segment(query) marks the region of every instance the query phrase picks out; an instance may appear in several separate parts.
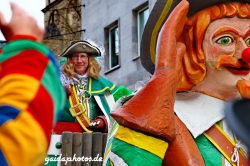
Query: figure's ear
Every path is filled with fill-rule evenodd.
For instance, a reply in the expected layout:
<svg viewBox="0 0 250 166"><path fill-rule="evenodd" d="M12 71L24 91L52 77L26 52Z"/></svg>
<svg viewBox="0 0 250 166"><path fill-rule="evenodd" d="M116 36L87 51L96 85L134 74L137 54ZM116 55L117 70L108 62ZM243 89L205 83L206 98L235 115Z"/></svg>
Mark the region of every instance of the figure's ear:
<svg viewBox="0 0 250 166"><path fill-rule="evenodd" d="M183 49L182 53L183 53L182 57L184 57L179 61L183 64L179 65L182 67L181 70L181 78L180 83L177 90L179 92L183 91L187 91L191 89L194 85L194 84L189 81L186 70L185 65L185 58L188 57L188 50L191 50L187 47L190 47L192 41L190 36L187 36L186 26L184 29L180 35L178 39L178 43L182 43L178 45L177 44L177 50ZM184 44L185 48L178 48L179 47L183 47Z"/></svg>

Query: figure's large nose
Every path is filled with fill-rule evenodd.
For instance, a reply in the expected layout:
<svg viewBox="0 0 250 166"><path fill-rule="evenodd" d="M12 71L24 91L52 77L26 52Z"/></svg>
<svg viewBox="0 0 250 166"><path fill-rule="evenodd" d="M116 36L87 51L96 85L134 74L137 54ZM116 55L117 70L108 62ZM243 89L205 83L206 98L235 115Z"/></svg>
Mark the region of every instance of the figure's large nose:
<svg viewBox="0 0 250 166"><path fill-rule="evenodd" d="M250 63L250 48L249 47L245 49L242 51L242 60L247 63Z"/></svg>
<svg viewBox="0 0 250 166"><path fill-rule="evenodd" d="M247 47L247 46L244 40L240 37L236 40L236 45L234 57L237 59L242 59L242 55L243 49L244 51Z"/></svg>

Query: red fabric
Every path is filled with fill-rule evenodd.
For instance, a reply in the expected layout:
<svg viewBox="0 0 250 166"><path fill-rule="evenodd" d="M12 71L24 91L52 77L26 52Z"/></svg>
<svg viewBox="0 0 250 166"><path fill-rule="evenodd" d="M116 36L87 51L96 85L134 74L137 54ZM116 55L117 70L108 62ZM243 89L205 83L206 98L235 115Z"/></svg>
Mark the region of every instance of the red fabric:
<svg viewBox="0 0 250 166"><path fill-rule="evenodd" d="M13 36L10 40L11 41L21 39L27 39L35 41L38 40L34 37L29 35L17 35Z"/></svg>
<svg viewBox="0 0 250 166"><path fill-rule="evenodd" d="M43 128L44 134L46 134L47 141L50 142L50 135L53 124L54 112L50 111L53 110L54 110L54 105L52 97L44 86L41 85L38 90L36 94L33 99L28 106L27 110L36 120L41 126ZM47 103L45 104L41 104L41 102L43 103Z"/></svg>
<svg viewBox="0 0 250 166"><path fill-rule="evenodd" d="M78 122L57 122L57 123L54 128L53 131L54 132L57 134L63 134L61 133L65 131L74 132L80 132L80 133L84 132L84 131Z"/></svg>
<svg viewBox="0 0 250 166"><path fill-rule="evenodd" d="M40 80L44 76L44 72L49 62L49 61L48 57L44 56L42 53L35 50L25 50L14 56L2 62L1 65L5 70L5 72L1 72L0 77L1 78L5 76L5 75L14 74L21 74L28 75L35 78L35 79ZM13 69L13 66L17 66L15 67Z"/></svg>

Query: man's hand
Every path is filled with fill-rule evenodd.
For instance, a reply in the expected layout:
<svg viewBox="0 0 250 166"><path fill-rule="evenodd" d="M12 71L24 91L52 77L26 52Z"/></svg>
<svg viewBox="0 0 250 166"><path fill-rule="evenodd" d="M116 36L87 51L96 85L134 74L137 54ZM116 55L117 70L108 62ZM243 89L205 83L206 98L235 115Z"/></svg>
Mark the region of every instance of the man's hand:
<svg viewBox="0 0 250 166"><path fill-rule="evenodd" d="M98 117L91 121L90 125L88 126L88 130L89 129L95 132L100 132L107 133L108 128L107 127L108 123L107 125L107 121L105 117L103 116L98 116Z"/></svg>
<svg viewBox="0 0 250 166"><path fill-rule="evenodd" d="M7 22L4 17L2 13L0 13L0 28L6 40L9 41L16 35L25 35L32 36L36 38L36 41L40 42L43 40L44 34L44 28L39 27L35 18L31 17L27 12L20 8L17 4L13 3L11 3L12 16L10 22Z"/></svg>

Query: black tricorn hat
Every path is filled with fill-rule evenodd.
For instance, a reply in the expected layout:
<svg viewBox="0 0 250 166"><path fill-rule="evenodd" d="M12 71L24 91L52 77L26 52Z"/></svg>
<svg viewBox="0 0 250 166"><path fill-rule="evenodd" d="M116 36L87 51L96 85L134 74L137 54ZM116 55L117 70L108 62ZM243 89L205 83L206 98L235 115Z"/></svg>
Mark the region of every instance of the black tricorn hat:
<svg viewBox="0 0 250 166"><path fill-rule="evenodd" d="M101 53L98 47L97 47L92 44L90 44L90 42L83 40L79 40L81 41L75 41L71 42L70 46L64 50L64 52L59 56L66 57L67 57L75 53L87 53L91 56L101 56Z"/></svg>
<svg viewBox="0 0 250 166"><path fill-rule="evenodd" d="M154 73L155 67L155 55L157 40L158 35L164 23L167 19L169 15L172 11L181 1L182 0L157 0L151 12L147 22L145 26L142 38L141 46L140 50L141 54L141 61L142 65L146 70L152 74ZM194 14L199 11L208 7L223 3L235 2L250 3L250 0L203 0L205 1L197 0L186 0L189 2L189 6L188 17Z"/></svg>

